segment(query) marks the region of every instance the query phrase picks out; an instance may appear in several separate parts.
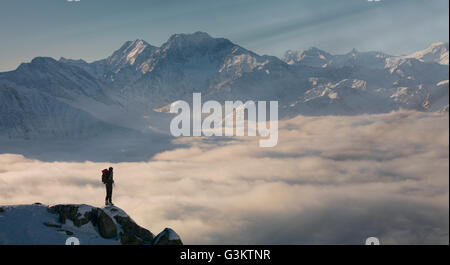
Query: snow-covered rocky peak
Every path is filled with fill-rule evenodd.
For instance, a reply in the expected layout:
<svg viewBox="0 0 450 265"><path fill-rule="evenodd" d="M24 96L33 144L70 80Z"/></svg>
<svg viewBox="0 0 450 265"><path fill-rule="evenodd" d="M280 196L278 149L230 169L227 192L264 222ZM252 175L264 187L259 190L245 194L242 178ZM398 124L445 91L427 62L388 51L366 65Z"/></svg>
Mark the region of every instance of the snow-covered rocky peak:
<svg viewBox="0 0 450 265"><path fill-rule="evenodd" d="M423 50L417 51L405 57L408 58L414 58L422 62L435 62L444 65L448 65L449 63L449 45L448 43L440 42L435 42L437 43L432 43L430 46Z"/></svg>
<svg viewBox="0 0 450 265"><path fill-rule="evenodd" d="M145 60L157 49L143 40L138 39L133 41L128 41L122 45L122 47L116 51L109 57L106 60L107 65L111 66L111 70L116 71L125 66L133 65L140 61Z"/></svg>
<svg viewBox="0 0 450 265"><path fill-rule="evenodd" d="M63 204L51 206L43 205L39 203L31 205L0 206L0 244L20 245L24 244L29 245L64 245L69 237L76 237L81 245L141 245L145 244L152 245L182 245L182 241L176 232L169 228L164 229L161 233L156 236L148 230L140 226L121 209L115 206L110 206L103 208L99 208L83 204Z"/></svg>
<svg viewBox="0 0 450 265"><path fill-rule="evenodd" d="M334 55L314 47L308 48L310 49L294 51L290 50L286 52L282 60L291 65L301 65L324 68L329 66L338 68L347 66L350 67L357 67L362 66L370 68L377 68L381 69L384 68L386 58L389 58L390 56L380 52L361 52L353 48L349 53Z"/></svg>
<svg viewBox="0 0 450 265"><path fill-rule="evenodd" d="M158 52L161 57L182 62L194 56L203 56L207 55L211 57L212 60L220 53L225 50L230 51L234 45L231 41L223 38L212 38L209 34L202 32L197 32L190 34L175 34L171 36L167 42L163 44Z"/></svg>
<svg viewBox="0 0 450 265"><path fill-rule="evenodd" d="M229 56L225 59L224 63L219 70L220 73L226 73L236 75L236 77L240 77L243 73L252 71L257 70L262 70L262 67L269 63L269 60L263 57L257 56L252 56L251 54L247 54L243 53L244 54L234 55L234 54Z"/></svg>
<svg viewBox="0 0 450 265"><path fill-rule="evenodd" d="M70 59L63 57L62 57L57 61L64 63L72 64L81 65L87 64L87 62L82 59Z"/></svg>
<svg viewBox="0 0 450 265"><path fill-rule="evenodd" d="M315 67L326 67L330 60L332 55L326 52L315 47L310 48L305 50L300 50L296 51L288 50L283 57L283 61L291 65L300 64Z"/></svg>
<svg viewBox="0 0 450 265"><path fill-rule="evenodd" d="M177 34L173 35L145 61L139 67L143 74L151 72L155 75L171 76L170 79L188 78L184 82L185 85L190 84L197 86L202 85L211 75L218 74L225 75L233 79L239 77L244 72L249 72L267 63L269 57L260 56L239 46L224 38L214 38L203 32L197 32L190 34Z"/></svg>
<svg viewBox="0 0 450 265"><path fill-rule="evenodd" d="M189 34L174 34L160 47L154 47L142 40L128 41L118 50L106 59L104 77L110 81L118 81L123 85L135 81L144 75L155 70L158 72L165 71L166 73L174 71L177 72L181 64L190 69L206 69L217 70L220 64L224 62L227 55L232 54L239 55L245 53L254 54L223 38L214 38L204 32L196 32ZM137 78L131 77L137 73Z"/></svg>
<svg viewBox="0 0 450 265"><path fill-rule="evenodd" d="M21 63L17 69L19 71L24 71L31 70L40 71L53 70L59 68L59 62L54 59L50 57L35 57L35 58L30 61L32 62L26 63Z"/></svg>
<svg viewBox="0 0 450 265"><path fill-rule="evenodd" d="M337 67L345 67L343 66L352 67L361 67L377 69L384 69L385 67L386 59L390 58L391 56L383 53L375 51L361 52L353 48L350 52L340 55L334 55L332 59L329 64L330 66Z"/></svg>
<svg viewBox="0 0 450 265"><path fill-rule="evenodd" d="M198 46L203 47L206 45L215 43L218 40L226 40L224 39L217 39L212 37L208 34L204 32L199 32L198 32L193 33L189 34L190 33L184 34L186 33L178 34L173 34L163 46L164 47L169 48L181 47L181 48Z"/></svg>

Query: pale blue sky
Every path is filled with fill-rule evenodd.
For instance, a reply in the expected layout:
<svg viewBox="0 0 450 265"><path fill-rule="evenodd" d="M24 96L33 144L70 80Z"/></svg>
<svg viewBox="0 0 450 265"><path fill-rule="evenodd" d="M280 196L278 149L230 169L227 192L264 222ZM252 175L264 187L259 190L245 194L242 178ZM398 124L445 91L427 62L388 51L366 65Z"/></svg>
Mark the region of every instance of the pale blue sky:
<svg viewBox="0 0 450 265"><path fill-rule="evenodd" d="M378 2L370 2L366 0L309 0L197 0L82 0L78 2L69 2L65 0L0 0L0 72L14 69L22 62L30 61L33 57L40 56L62 57L91 61L107 57L127 40L142 39L159 47L171 34L204 31L215 37L225 37L242 46L258 53L280 56L288 49L299 49L315 46L333 53L343 53L355 48L362 51L371 50L379 50L394 54L407 53L427 47L431 42L441 41L448 42L449 20L449 0L382 0Z"/></svg>

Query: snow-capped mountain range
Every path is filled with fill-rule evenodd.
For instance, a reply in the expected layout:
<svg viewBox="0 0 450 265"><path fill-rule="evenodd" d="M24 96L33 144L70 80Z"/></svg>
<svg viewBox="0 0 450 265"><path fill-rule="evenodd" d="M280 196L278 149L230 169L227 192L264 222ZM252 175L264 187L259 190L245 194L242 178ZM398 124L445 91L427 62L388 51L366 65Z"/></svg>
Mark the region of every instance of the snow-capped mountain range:
<svg viewBox="0 0 450 265"><path fill-rule="evenodd" d="M299 114L310 115L350 115L388 112L402 108L424 111L448 111L449 93L448 43L434 43L424 50L405 56L394 56L378 52L361 52L353 50L346 54L334 55L316 48L297 51L288 51L282 59L273 56L259 55L223 38L214 38L202 31L191 34L176 34L160 47L153 46L142 40L128 41L108 58L89 63L82 60L58 59L38 57L27 63L23 63L14 71L0 73L0 137L15 139L48 137L53 138L87 138L113 132L164 134L168 132L171 115L166 112L168 104L180 99L190 101L194 92L201 92L204 100L213 99L222 102L226 100L279 100L280 118L291 117Z"/></svg>

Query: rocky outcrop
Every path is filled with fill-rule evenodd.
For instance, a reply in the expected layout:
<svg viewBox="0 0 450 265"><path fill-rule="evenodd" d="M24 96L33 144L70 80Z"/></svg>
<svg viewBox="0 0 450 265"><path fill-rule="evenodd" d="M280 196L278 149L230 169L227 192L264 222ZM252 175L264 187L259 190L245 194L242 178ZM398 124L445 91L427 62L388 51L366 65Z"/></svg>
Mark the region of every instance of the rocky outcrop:
<svg viewBox="0 0 450 265"><path fill-rule="evenodd" d="M126 216L127 217L117 215L113 217L121 227L123 232L120 233L121 239L122 244L130 245L150 243L154 240L154 235L148 230L137 225L130 217Z"/></svg>
<svg viewBox="0 0 450 265"><path fill-rule="evenodd" d="M86 212L82 215L78 210L79 210L80 205L56 205L48 208L48 212L59 215L59 223L65 224L67 220L71 220L75 226L79 227L91 221L95 225L97 224L98 212L98 208L91 207L91 211Z"/></svg>
<svg viewBox="0 0 450 265"><path fill-rule="evenodd" d="M99 232L102 237L107 238L113 238L117 237L117 229L116 225L111 217L104 212L103 210L99 209L98 210L99 214L97 218L97 223Z"/></svg>
<svg viewBox="0 0 450 265"><path fill-rule="evenodd" d="M158 234L154 240L153 244L156 245L183 245L183 244L180 237L179 236L176 232L169 228L165 228L160 234Z"/></svg>
<svg viewBox="0 0 450 265"><path fill-rule="evenodd" d="M102 208L93 207L88 205L74 205L70 204L64 205L61 204L48 207L47 212L58 215L57 219L60 224L55 224L45 222L44 225L48 227L58 228L58 231L70 235L74 234L73 232L62 228L61 224L66 224L68 219L78 228L90 223L95 227L101 237L108 239L115 239L124 245L182 245L181 239L172 229L168 228L164 229L157 237L150 231L140 226L127 215L124 211L117 207L113 206Z"/></svg>

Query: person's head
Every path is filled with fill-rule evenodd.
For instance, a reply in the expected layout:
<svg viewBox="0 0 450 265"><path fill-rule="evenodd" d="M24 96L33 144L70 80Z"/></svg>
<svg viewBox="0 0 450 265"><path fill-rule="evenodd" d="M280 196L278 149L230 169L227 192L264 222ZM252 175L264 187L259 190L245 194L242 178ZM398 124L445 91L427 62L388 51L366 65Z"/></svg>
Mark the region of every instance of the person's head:
<svg viewBox="0 0 450 265"><path fill-rule="evenodd" d="M109 167L109 171L113 171L113 168L111 167Z"/></svg>

